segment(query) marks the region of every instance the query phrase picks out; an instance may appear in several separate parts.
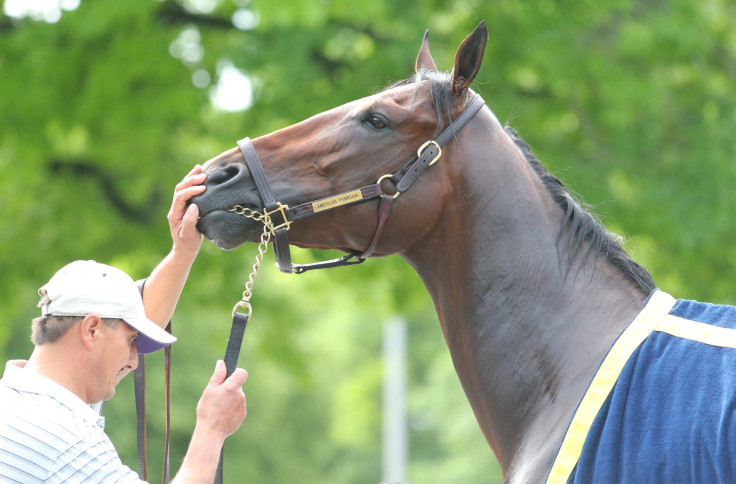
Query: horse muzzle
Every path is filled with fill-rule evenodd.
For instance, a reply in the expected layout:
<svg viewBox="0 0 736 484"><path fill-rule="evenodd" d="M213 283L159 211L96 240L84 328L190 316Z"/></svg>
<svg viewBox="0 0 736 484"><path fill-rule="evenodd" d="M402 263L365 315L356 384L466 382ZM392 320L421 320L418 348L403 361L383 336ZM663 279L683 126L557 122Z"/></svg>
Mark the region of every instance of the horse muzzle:
<svg viewBox="0 0 736 484"><path fill-rule="evenodd" d="M231 250L247 242L258 242L263 225L238 215L227 210L235 205L239 205L249 207L256 211L262 210L262 203L257 193L255 184L251 178L248 170L245 165L238 163L225 164L208 162L204 167L207 178L204 184L208 190L192 198L189 202L199 206L199 220L196 227L206 238L225 250Z"/></svg>

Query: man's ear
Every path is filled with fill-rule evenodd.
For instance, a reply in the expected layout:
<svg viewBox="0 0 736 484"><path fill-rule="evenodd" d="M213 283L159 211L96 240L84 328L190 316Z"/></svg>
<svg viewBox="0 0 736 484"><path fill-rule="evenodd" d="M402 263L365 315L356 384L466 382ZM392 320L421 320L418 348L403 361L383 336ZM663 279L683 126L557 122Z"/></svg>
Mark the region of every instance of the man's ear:
<svg viewBox="0 0 736 484"><path fill-rule="evenodd" d="M85 316L81 322L79 328L79 333L81 342L87 350L92 350L100 335L101 327L104 324L101 317L96 314L90 314Z"/></svg>

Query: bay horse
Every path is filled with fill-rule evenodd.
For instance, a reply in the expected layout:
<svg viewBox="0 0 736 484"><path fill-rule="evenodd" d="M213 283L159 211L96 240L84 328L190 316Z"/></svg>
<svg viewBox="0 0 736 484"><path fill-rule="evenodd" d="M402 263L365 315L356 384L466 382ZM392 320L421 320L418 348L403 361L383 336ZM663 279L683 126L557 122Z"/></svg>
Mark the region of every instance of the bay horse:
<svg viewBox="0 0 736 484"><path fill-rule="evenodd" d="M690 408L684 397L670 398L666 391L698 387L655 377L634 362L658 358L639 353L648 345L679 356L664 374L674 379L675 367L692 374L699 361L710 361L697 375L724 375L736 359L726 340L734 347L733 328L710 326L717 334L677 329L677 325L708 313L710 306L674 299L657 289L651 275L625 252L616 236L609 232L571 196L561 182L546 170L514 130L503 126L470 86L479 70L489 35L484 21L458 47L450 74L438 70L429 50L426 32L416 59L414 75L375 94L343 105L296 124L252 140L247 139L204 164L207 191L191 200L200 207L199 230L226 251L259 239L264 227L252 214L267 212L274 220L274 248L282 270L302 272L305 267L291 265L287 246L341 250L349 255L323 265L329 267L397 253L415 269L431 295L457 373L481 429L501 465L505 482L643 482L678 478L712 482L736 478L733 457L725 467L717 459L734 448L733 397L726 389L712 393L716 411L697 410L671 417L659 413L669 406ZM701 353L666 346L662 337L727 351L718 362L701 359ZM709 419L728 423L721 431L698 425L699 411ZM659 433L661 427L684 431L673 438ZM641 398L626 392L641 385L647 390ZM713 306L729 316L736 321L731 307ZM693 455L707 454L700 463L693 463ZM654 408L643 406L646 399L655 399ZM642 457L660 450L649 462ZM597 451L611 458L605 464Z"/></svg>

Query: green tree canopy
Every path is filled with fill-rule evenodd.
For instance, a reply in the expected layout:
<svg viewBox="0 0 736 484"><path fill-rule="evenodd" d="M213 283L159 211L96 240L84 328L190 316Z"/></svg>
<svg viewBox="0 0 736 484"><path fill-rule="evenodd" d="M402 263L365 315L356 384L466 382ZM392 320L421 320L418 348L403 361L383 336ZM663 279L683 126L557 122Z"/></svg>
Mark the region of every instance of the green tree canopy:
<svg viewBox="0 0 736 484"><path fill-rule="evenodd" d="M491 36L476 86L498 117L516 127L547 166L593 207L608 227L627 238L626 248L651 272L659 286L677 297L736 303L731 284L736 263L734 128L736 121L736 5L726 0L536 2L287 0L276 2L237 0L60 1L47 10L31 10L34 1L5 0L0 22L0 209L4 227L0 234L0 354L7 359L29 356L29 321L38 314L36 290L59 268L73 259L93 259L120 267L136 278L145 277L171 245L165 219L174 186L192 166L234 146L237 139L267 133L372 92L411 73L424 30L429 27L433 56L441 68L450 69L456 45L484 18ZM414 272L396 255L356 267L300 276L278 274L269 255L255 287L253 319L246 334L241 363L252 374L247 386L249 416L242 429L227 441L226 479L236 482L378 482L380 478L381 327L393 315L400 314L409 324L410 482L500 482L498 469L455 376L430 299ZM255 246L224 253L206 241L175 316L174 329L180 340L174 348L172 463L186 452L196 401L225 345L231 310L252 267ZM135 468L131 381L126 381L105 410L109 431L125 463ZM156 410L161 399L155 356L149 400L152 446L162 433L163 417ZM324 255L297 249L295 258L308 261Z"/></svg>

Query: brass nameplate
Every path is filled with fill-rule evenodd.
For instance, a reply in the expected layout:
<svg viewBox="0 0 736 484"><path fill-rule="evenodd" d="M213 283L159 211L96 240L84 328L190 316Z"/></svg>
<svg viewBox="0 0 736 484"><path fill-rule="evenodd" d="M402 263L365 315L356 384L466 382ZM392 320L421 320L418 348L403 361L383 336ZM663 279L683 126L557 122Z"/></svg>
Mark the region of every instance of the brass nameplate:
<svg viewBox="0 0 736 484"><path fill-rule="evenodd" d="M363 199L361 190L355 190L343 194L331 197L312 203L312 208L315 213L321 211L329 209L354 202L355 201Z"/></svg>

